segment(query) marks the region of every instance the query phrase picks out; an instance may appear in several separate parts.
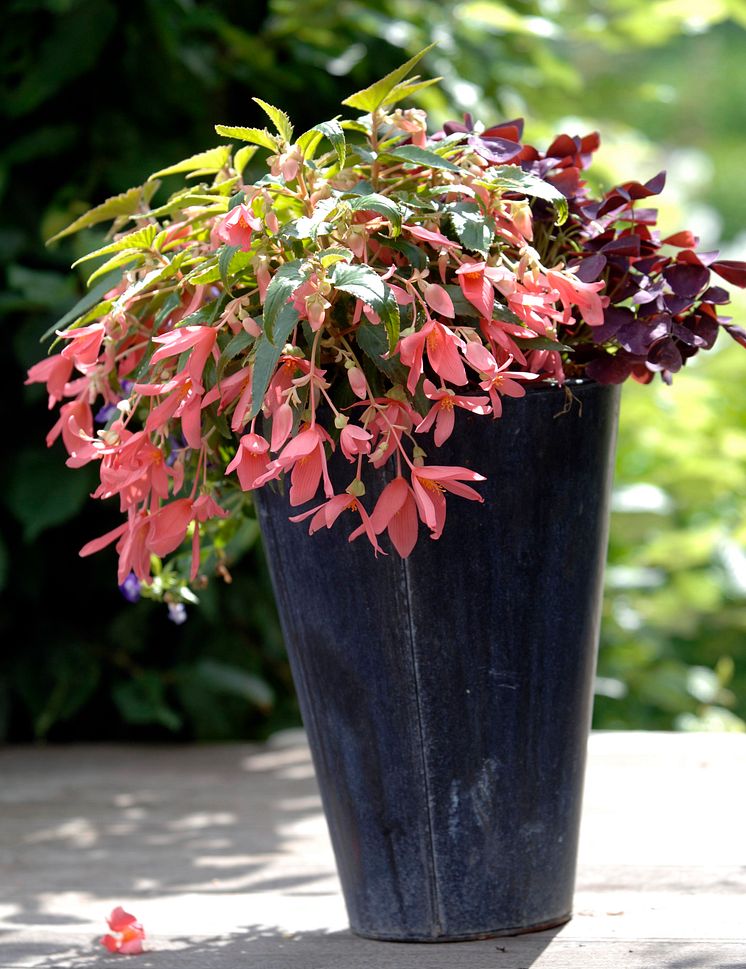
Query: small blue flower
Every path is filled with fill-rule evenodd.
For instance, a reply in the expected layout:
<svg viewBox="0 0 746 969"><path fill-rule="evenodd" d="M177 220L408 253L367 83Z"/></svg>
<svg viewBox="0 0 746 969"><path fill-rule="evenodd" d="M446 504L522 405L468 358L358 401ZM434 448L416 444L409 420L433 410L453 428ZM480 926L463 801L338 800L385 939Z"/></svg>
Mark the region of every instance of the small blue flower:
<svg viewBox="0 0 746 969"><path fill-rule="evenodd" d="M187 621L187 613L184 604L179 602L180 603L168 603L168 618L177 625L180 625Z"/></svg>
<svg viewBox="0 0 746 969"><path fill-rule="evenodd" d="M140 581L137 577L134 572L130 572L124 581L119 587L121 593L126 600L131 603L137 602L141 598Z"/></svg>
<svg viewBox="0 0 746 969"><path fill-rule="evenodd" d="M115 405L111 404L104 404L97 412L94 419L97 424L106 424L119 413Z"/></svg>

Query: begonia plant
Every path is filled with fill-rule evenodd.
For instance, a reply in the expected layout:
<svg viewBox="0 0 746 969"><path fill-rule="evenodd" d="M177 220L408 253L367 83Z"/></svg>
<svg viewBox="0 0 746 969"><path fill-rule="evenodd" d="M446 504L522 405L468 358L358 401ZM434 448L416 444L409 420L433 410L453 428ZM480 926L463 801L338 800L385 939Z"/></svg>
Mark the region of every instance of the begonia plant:
<svg viewBox="0 0 746 969"><path fill-rule="evenodd" d="M102 260L88 280L90 291L56 326L55 352L30 369L28 381L46 383L50 407L62 403L47 443L61 437L71 468L97 461L101 479L94 498L117 498L124 521L80 550L84 556L116 542L119 584L130 598L144 591L179 605L208 572L225 571L224 550L258 487L288 487L289 503L313 532L351 514L357 523L349 538L368 540L376 553L409 555L422 533L437 539L444 528L447 495L480 501L477 471L440 464L437 451L469 415L500 419L504 397L517 398L543 382L571 389L575 380L667 382L701 349L711 349L722 328L746 347L746 333L718 314L729 293L712 279L713 273L736 286L746 286L746 265L696 251L697 239L687 231L661 238L648 199L662 191L665 177L627 182L594 199L582 175L599 143L598 135L558 136L543 153L523 141L520 119L486 127L467 117L429 136L424 111L396 105L434 81L408 76L424 51L377 83L345 100L355 117L324 121L297 136L286 113L256 98L271 127L215 126L229 141L153 174L145 184L100 204L54 238L112 219L110 241L77 261ZM391 467L391 479L373 504L365 494L363 468ZM186 183L162 203L153 203L160 178L181 175ZM326 466L332 451L341 452L350 473L333 482Z"/></svg>

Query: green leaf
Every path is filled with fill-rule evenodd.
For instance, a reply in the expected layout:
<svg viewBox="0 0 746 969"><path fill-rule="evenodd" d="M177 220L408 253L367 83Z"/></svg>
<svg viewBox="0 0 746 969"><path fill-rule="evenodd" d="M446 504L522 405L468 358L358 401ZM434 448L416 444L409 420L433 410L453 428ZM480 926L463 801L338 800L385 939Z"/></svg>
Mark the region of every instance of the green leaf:
<svg viewBox="0 0 746 969"><path fill-rule="evenodd" d="M115 269L121 267L125 268L142 259L142 253L138 250L125 250L114 255L95 270L87 279L87 286L89 286L97 279Z"/></svg>
<svg viewBox="0 0 746 969"><path fill-rule="evenodd" d="M86 502L91 489L92 476L79 470L73 471L65 467L61 455L55 451L28 449L21 452L12 465L5 493L5 502L14 516L23 526L23 537L26 542L32 542L46 529L70 520L78 514Z"/></svg>
<svg viewBox="0 0 746 969"><path fill-rule="evenodd" d="M401 237L395 239L391 239L379 237L386 246L404 254L414 269L423 270L428 267L428 258L425 252L421 248Z"/></svg>
<svg viewBox="0 0 746 969"><path fill-rule="evenodd" d="M510 337L521 349L572 351L573 348L544 336L530 337Z"/></svg>
<svg viewBox="0 0 746 969"><path fill-rule="evenodd" d="M249 419L256 417L261 409L264 397L279 360L284 346L298 322L299 315L296 309L289 303L285 303L278 314L275 323L275 335L276 344L272 342L267 335L265 323L265 331L258 340L256 355L254 361L252 387L252 406Z"/></svg>
<svg viewBox="0 0 746 969"><path fill-rule="evenodd" d="M418 75L412 78L395 86L383 102L382 106L389 107L411 96L417 92L440 82L444 78L440 77L424 80L420 80Z"/></svg>
<svg viewBox="0 0 746 969"><path fill-rule="evenodd" d="M402 215L401 210L397 203L383 195L376 193L363 196L358 196L349 201L350 208L354 211L374 211L385 216L391 222L394 238L401 233Z"/></svg>
<svg viewBox="0 0 746 969"><path fill-rule="evenodd" d="M217 370L217 375L218 381L222 380L223 375L227 366L235 357L249 346L256 339L252 335L242 328L231 338L225 347L221 352Z"/></svg>
<svg viewBox="0 0 746 969"><path fill-rule="evenodd" d="M146 183L142 186L132 188L118 195L112 197L85 213L65 228L47 240L47 245L69 235L73 234L84 228L106 221L122 219L132 216L137 213L143 205L147 205L158 187L158 181Z"/></svg>
<svg viewBox="0 0 746 969"><path fill-rule="evenodd" d="M246 166L256 152L257 148L252 145L246 145L237 150L233 160L233 167L236 173L241 175Z"/></svg>
<svg viewBox="0 0 746 969"><path fill-rule="evenodd" d="M203 659L196 664L196 669L200 680L206 688L217 692L236 696L265 709L270 708L274 702L274 692L264 680L238 667L210 659Z"/></svg>
<svg viewBox="0 0 746 969"><path fill-rule="evenodd" d="M150 224L126 234L119 239L99 249L82 256L71 265L74 268L86 261L128 249L149 249L153 244L158 232L158 226Z"/></svg>
<svg viewBox="0 0 746 969"><path fill-rule="evenodd" d="M399 82L401 82L426 53L436 45L430 44L392 72L368 87L351 95L342 102L343 104L372 114L385 102L387 97L393 90Z"/></svg>
<svg viewBox="0 0 746 969"><path fill-rule="evenodd" d="M44 333L40 340L42 342L52 336L55 332L66 328L98 303L104 295L119 282L122 276L122 271L112 273L100 281L96 287L86 294L66 313Z"/></svg>
<svg viewBox="0 0 746 969"><path fill-rule="evenodd" d="M204 174L215 173L221 170L228 162L232 147L228 145L222 145L217 147L201 152L158 171L150 176L148 181L163 176L185 172Z"/></svg>
<svg viewBox="0 0 746 969"><path fill-rule="evenodd" d="M477 252L485 258L488 256L489 248L494 236L494 224L491 219L487 221L484 214L478 205L472 202L459 202L447 207L450 220L457 238L464 248L472 252Z"/></svg>
<svg viewBox="0 0 746 969"><path fill-rule="evenodd" d="M216 132L224 137L233 138L266 148L275 153L279 150L278 140L266 129L238 126L228 126L219 124L215 126Z"/></svg>
<svg viewBox="0 0 746 969"><path fill-rule="evenodd" d="M552 184L533 174L525 171L514 165L503 165L489 169L490 180L482 183L493 188L497 186L508 191L542 199L553 204L556 212L555 225L562 225L568 217L568 202L564 195Z"/></svg>
<svg viewBox="0 0 746 969"><path fill-rule="evenodd" d="M336 263L330 275L330 280L336 289L357 297L370 306L380 318L386 329L389 343L389 349L392 353L398 343L400 324L399 309L392 292L376 272L365 265L350 265L346 263Z"/></svg>
<svg viewBox="0 0 746 969"><path fill-rule="evenodd" d="M242 248L237 245L226 245L220 247L219 251L218 264L221 279L226 291L230 291L230 285L228 279L228 275L234 255Z"/></svg>
<svg viewBox="0 0 746 969"><path fill-rule="evenodd" d="M156 671L147 670L138 674L134 679L116 684L112 692L114 700L123 718L129 723L137 724L158 723L170 730L175 731L180 728L182 721L178 714L168 706L165 697L165 687L163 681Z"/></svg>
<svg viewBox="0 0 746 969"><path fill-rule="evenodd" d="M269 284L265 295L264 312L264 332L269 341L273 341L273 326L282 308L286 305L288 300L305 280L307 275L307 265L301 260L295 260L285 264L276 271Z"/></svg>
<svg viewBox="0 0 746 969"><path fill-rule="evenodd" d="M273 123L279 134L286 143L292 142L293 126L288 115L280 109L256 97L251 98L268 116Z"/></svg>
<svg viewBox="0 0 746 969"><path fill-rule="evenodd" d="M316 145L320 139L315 136L319 135L326 137L331 144L336 154L339 168L343 168L346 160L346 140L342 126L338 120L334 119L319 123L299 137L297 144L304 156L308 158L314 158Z"/></svg>
<svg viewBox="0 0 746 969"><path fill-rule="evenodd" d="M336 262L345 261L350 262L354 257L353 252L345 247L340 246L336 247L331 247L316 254L316 258L318 258L322 266L326 268L335 264Z"/></svg>
<svg viewBox="0 0 746 969"><path fill-rule="evenodd" d="M411 145L402 145L385 151L386 155L421 166L458 173L462 171L458 166L434 152Z"/></svg>
<svg viewBox="0 0 746 969"><path fill-rule="evenodd" d="M390 350L387 335L381 327L373 325L368 322L363 322L354 333L358 344L365 354L384 375L394 383L405 383L407 378L407 370L401 363L398 357L387 359L382 358Z"/></svg>

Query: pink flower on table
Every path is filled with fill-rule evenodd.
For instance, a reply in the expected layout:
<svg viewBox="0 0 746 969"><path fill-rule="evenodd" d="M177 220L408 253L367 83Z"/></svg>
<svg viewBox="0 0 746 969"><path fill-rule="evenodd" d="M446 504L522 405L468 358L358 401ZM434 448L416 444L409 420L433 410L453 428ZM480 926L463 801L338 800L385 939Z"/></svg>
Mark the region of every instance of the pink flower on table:
<svg viewBox="0 0 746 969"><path fill-rule="evenodd" d="M254 216L251 206L244 203L233 208L219 224L216 233L220 241L232 246L237 246L244 251L248 251L251 246L252 231L261 229L262 221Z"/></svg>
<svg viewBox="0 0 746 969"><path fill-rule="evenodd" d="M424 524L431 530L431 538L438 539L442 533L446 516L446 505L445 492L448 491L465 498L482 502L484 500L478 492L462 482L466 481L475 482L486 480L483 476L466 468L454 466L415 466L412 470L412 488L419 515Z"/></svg>
<svg viewBox="0 0 746 969"><path fill-rule="evenodd" d="M380 534L385 530L399 555L403 558L409 557L417 541L419 525L417 506L412 489L404 478L399 476L385 486L370 517L375 533Z"/></svg>
<svg viewBox="0 0 746 969"><path fill-rule="evenodd" d="M468 343L465 354L466 358L480 373L481 378L480 387L489 393L489 398L495 420L502 415L502 403L499 395L522 398L527 392L520 382L537 379L539 375L535 373L512 371L508 369L514 360L511 356L504 364L499 365L493 356L482 344L475 341Z"/></svg>
<svg viewBox="0 0 746 969"><path fill-rule="evenodd" d="M291 516L290 521L299 522L311 517L309 528L309 535L323 527L331 528L342 513L346 510L358 513L363 523L351 533L348 540L352 541L365 532L376 553L385 554L379 544L369 516L357 497L346 492L339 495L333 495L329 500L314 508L295 516Z"/></svg>
<svg viewBox="0 0 746 969"><path fill-rule="evenodd" d="M467 383L466 373L458 349L461 345L459 338L445 325L430 318L420 330L401 339L398 346L402 363L410 369L407 386L410 393L414 393L419 379L423 372L423 357L426 349L428 360L434 371L444 380L459 386Z"/></svg>
<svg viewBox="0 0 746 969"><path fill-rule="evenodd" d="M100 940L110 953L116 952L127 955L132 954L141 954L143 950L143 941L145 937L144 929L134 916L128 913L121 907L116 907L106 921L111 931Z"/></svg>
<svg viewBox="0 0 746 969"><path fill-rule="evenodd" d="M241 437L237 451L233 459L226 468L226 474L236 471L242 491L248 491L257 487L257 480L267 471L269 463L268 453L270 446L264 437L254 433L250 433Z"/></svg>
<svg viewBox="0 0 746 969"><path fill-rule="evenodd" d="M65 396L65 386L69 380L73 369L73 361L60 354L56 354L45 359L34 365L29 369L25 383L27 385L34 383L46 383L49 398L48 405L50 409Z"/></svg>
<svg viewBox="0 0 746 969"><path fill-rule="evenodd" d="M435 401L427 415L414 430L418 432L427 432L435 422L434 440L437 447L442 445L450 436L454 429L455 419L454 407L459 407L479 415L488 414L490 399L484 396L472 397L461 396L448 389L437 389L429 379L424 380L424 392L428 399Z"/></svg>

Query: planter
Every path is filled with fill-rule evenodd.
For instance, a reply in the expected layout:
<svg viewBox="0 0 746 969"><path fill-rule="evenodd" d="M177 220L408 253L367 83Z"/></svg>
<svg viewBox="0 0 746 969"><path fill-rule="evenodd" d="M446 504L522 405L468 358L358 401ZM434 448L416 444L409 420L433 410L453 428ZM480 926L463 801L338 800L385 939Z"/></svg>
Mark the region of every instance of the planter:
<svg viewBox="0 0 746 969"><path fill-rule="evenodd" d="M364 539L349 545L342 523L309 537L303 525L289 523L287 498L264 490L254 493L283 627L352 928L358 934L381 939L423 941L456 940L525 932L560 924L571 916L587 735L590 721L619 390L588 383L572 388L577 402L564 414L565 394L556 388L531 388L525 399L505 401L507 415L500 421L460 415L458 431L438 453L436 463L468 466L486 475L483 507L449 495L446 528L440 541L421 540L406 562L393 555L376 559ZM368 480L369 497L386 482Z"/></svg>

